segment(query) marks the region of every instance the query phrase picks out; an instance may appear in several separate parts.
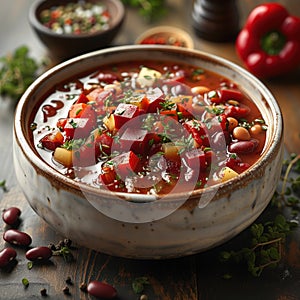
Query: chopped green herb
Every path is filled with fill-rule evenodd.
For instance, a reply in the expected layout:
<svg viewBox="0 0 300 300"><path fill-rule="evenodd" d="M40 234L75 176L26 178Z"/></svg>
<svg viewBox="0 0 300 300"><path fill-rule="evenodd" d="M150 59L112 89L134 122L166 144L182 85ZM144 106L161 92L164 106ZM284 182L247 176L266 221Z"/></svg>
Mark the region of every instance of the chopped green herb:
<svg viewBox="0 0 300 300"><path fill-rule="evenodd" d="M69 123L73 128L77 128L78 125L72 118L69 122ZM76 113L77 115L77 112Z"/></svg>
<svg viewBox="0 0 300 300"><path fill-rule="evenodd" d="M146 75L143 77L147 80L152 80L152 77L148 75Z"/></svg>
<svg viewBox="0 0 300 300"><path fill-rule="evenodd" d="M79 109L75 112L76 116L79 115L82 110L83 109Z"/></svg>
<svg viewBox="0 0 300 300"><path fill-rule="evenodd" d="M158 103L161 105L161 106L163 110L172 110L176 109L176 104L174 102L167 100L163 102Z"/></svg>
<svg viewBox="0 0 300 300"><path fill-rule="evenodd" d="M204 74L204 70L202 69L197 69L192 72L192 76L197 76L203 74Z"/></svg>
<svg viewBox="0 0 300 300"><path fill-rule="evenodd" d="M138 277L133 280L132 285L133 291L137 294L139 294L143 292L145 288L145 285L149 285L150 283L147 277Z"/></svg>
<svg viewBox="0 0 300 300"><path fill-rule="evenodd" d="M84 144L85 140L83 139L73 139L71 140L66 140L65 143L61 146L64 148L68 150L74 150L78 149Z"/></svg>
<svg viewBox="0 0 300 300"><path fill-rule="evenodd" d="M9 191L8 190L6 184L6 180L2 180L1 182L0 180L0 188L5 192Z"/></svg>
<svg viewBox="0 0 300 300"><path fill-rule="evenodd" d="M27 264L27 269L30 270L33 268L33 262L31 261L30 260Z"/></svg>
<svg viewBox="0 0 300 300"><path fill-rule="evenodd" d="M23 278L22 281L22 283L26 289L29 285L29 282L27 278Z"/></svg>

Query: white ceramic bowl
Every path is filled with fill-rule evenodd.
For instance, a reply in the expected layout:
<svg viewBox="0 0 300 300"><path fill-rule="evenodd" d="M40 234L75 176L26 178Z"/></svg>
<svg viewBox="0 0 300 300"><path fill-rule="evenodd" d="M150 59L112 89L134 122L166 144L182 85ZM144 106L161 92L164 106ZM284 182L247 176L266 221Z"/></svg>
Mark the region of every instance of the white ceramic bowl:
<svg viewBox="0 0 300 300"><path fill-rule="evenodd" d="M214 247L232 238L252 223L264 210L272 197L281 173L283 146L283 126L281 113L276 101L267 88L257 79L245 70L227 60L202 52L177 47L139 46L125 46L102 50L80 56L56 66L41 76L30 86L21 99L16 109L14 129L14 163L18 181L32 209L57 231L79 244L111 255L134 258L153 259L177 257L197 253ZM43 161L32 144L32 134L30 127L32 113L38 107L43 96L57 84L69 77L110 62L144 59L149 58L189 63L216 72L232 80L241 86L244 92L250 96L256 104L268 126L266 142L263 152L257 163L237 177L222 184L188 194L176 193L163 201L157 201L149 196L126 194L118 194L82 185L64 176Z"/></svg>

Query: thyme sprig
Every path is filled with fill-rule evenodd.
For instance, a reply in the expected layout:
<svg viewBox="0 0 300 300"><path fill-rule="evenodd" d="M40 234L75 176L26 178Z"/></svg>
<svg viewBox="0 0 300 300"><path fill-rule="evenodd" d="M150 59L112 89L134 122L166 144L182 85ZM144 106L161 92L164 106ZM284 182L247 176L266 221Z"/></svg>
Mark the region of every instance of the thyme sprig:
<svg viewBox="0 0 300 300"><path fill-rule="evenodd" d="M284 246L287 236L298 226L298 222L297 222L291 218L291 221L280 212L272 221L267 221L263 223L254 223L250 228L250 245L239 250L223 251L220 253L219 258L221 262L226 262L245 263L249 272L255 277L259 277L266 268L278 266L282 259L284 251ZM280 191L276 191L273 196L271 203L271 206L276 209L281 210L284 208L291 208L291 216L298 214L300 201L296 194L300 192L300 176L291 176L291 170L295 173L300 173L300 155L293 154L283 162L283 174L281 187ZM223 278L231 278L231 274L226 274Z"/></svg>
<svg viewBox="0 0 300 300"><path fill-rule="evenodd" d="M274 221L269 221L265 223L255 223L250 228L251 236L251 243L249 247L245 247L236 251L222 251L220 254L220 260L223 262L245 263L249 272L255 277L259 277L264 270L269 267L276 267L281 260L283 253L283 244L287 234L289 234L296 224L289 221L282 215L277 215Z"/></svg>
<svg viewBox="0 0 300 300"><path fill-rule="evenodd" d="M74 256L73 255L70 248L68 246L64 246L59 249L54 251L52 251L53 256L62 256L66 262L70 262L74 260Z"/></svg>
<svg viewBox="0 0 300 300"><path fill-rule="evenodd" d="M297 173L300 173L300 154L296 155L297 154L291 154L290 158L284 161L283 166L287 165L282 182L282 187L280 193L275 194L273 198L273 203L280 207L283 206L294 207L292 208L297 209L296 205L297 206L300 202L299 199L292 196L291 196L293 192L296 193L300 190L300 175L295 178L294 178L289 175L292 170ZM287 185L289 182L291 186L287 187Z"/></svg>

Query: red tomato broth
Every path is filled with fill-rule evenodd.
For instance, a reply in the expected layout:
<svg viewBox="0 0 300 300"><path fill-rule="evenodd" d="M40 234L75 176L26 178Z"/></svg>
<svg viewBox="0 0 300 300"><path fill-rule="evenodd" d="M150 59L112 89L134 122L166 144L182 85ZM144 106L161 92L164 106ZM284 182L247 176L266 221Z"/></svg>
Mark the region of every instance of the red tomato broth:
<svg viewBox="0 0 300 300"><path fill-rule="evenodd" d="M251 139L255 139L254 148L248 153L230 153L228 149L230 144L239 142L228 129L226 110L248 129L254 124L263 123L263 128L268 127L264 124L261 114L253 101L247 97L235 83L213 72L189 65L149 60L145 62L135 61L104 66L81 77L64 82L46 96L34 119L37 129L33 131L33 140L37 151L43 160L63 174L75 180L97 187L121 192L151 194L167 194L173 191L189 191L222 182L220 174L224 167L228 167L239 173L243 172L258 160L265 143L265 130ZM137 80L143 65L161 74L160 78L156 78L152 86L141 87ZM55 158L55 148L65 148L80 140L78 149L72 151L71 164L58 162ZM213 137L204 137L203 134L213 133L216 124L216 129L221 128L221 134L225 133L226 150L209 149ZM83 128L74 130L74 137L65 126L66 122L72 130L72 122L82 124ZM209 91L202 94L192 93L192 87L205 86ZM170 140L170 132L164 133L171 122L177 129L171 128L177 135ZM196 121L198 127L204 126L205 130L197 133L198 128L191 128L187 125ZM238 109L246 106L246 115L242 113L242 118L238 118ZM114 128L109 128L109 120L113 114ZM196 160L196 168L187 167L187 159L192 165ZM56 141L57 131L64 135L64 147L59 133ZM145 120L150 114L155 120ZM152 128L143 129L149 122ZM234 96L238 99L230 99L230 94ZM229 98L222 102L221 97ZM171 145L174 139L177 145ZM111 84L113 89L107 89ZM219 92L226 89L224 93Z"/></svg>

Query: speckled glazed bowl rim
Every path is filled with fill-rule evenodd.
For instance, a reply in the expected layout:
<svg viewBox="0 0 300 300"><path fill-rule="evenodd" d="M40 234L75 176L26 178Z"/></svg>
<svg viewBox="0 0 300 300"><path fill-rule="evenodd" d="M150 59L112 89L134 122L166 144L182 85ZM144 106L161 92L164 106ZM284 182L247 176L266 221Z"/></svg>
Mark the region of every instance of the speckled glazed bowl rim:
<svg viewBox="0 0 300 300"><path fill-rule="evenodd" d="M269 119L272 123L270 127L272 132L267 134L266 144L262 154L258 161L250 168L238 176L225 182L203 189L196 190L191 192L188 198L195 199L204 194L215 194L214 200L227 195L238 189L241 189L255 179L263 176L265 169L268 165L276 156L281 149L283 130L283 121L280 109L275 99L271 93L263 83L243 68L225 59L205 52L178 47L149 45L149 46L132 45L134 46L125 46L115 47L97 51L82 55L64 62L52 68L39 77L27 90L20 100L16 108L14 128L15 141L22 150L24 154L38 173L48 178L52 185L59 188L63 187L81 196L83 191L91 196L98 197L102 196L107 199L123 198L130 201L139 202L155 201L157 198L153 195L149 195L114 192L103 190L77 182L65 176L54 169L41 159L34 148L26 136L29 131L29 116L36 103L39 103L35 94L42 88L51 89L51 85L55 84L55 78L61 76L70 77L69 71L76 67L83 68L95 61L95 57L101 57L103 64L107 64L107 59L111 56L116 58L120 55L127 57L134 52L136 59L143 57L153 57L150 52L154 53L170 60L175 59L181 59L185 62L187 57L192 60L196 60L200 59L201 61L216 64L220 68L229 69L238 77L242 77L255 87L259 93L263 96L263 101L270 111ZM174 193L163 203L169 203L173 201L181 201L182 198L187 198L187 192L182 193ZM86 71L92 67L87 67Z"/></svg>
<svg viewBox="0 0 300 300"><path fill-rule="evenodd" d="M115 8L115 12L110 22L110 27L106 30L100 30L93 33L85 33L77 35L71 34L60 34L56 33L42 24L38 18L38 14L42 8L49 8L55 5L59 2L65 5L66 4L72 2L77 2L73 0L67 0L63 1L57 0L53 1L43 0L37 0L31 4L28 15L29 21L32 25L34 27L45 34L60 39L83 39L96 37L101 35L106 34L122 23L125 16L125 8L121 0L99 0L106 4L107 2L111 6L112 4Z"/></svg>

